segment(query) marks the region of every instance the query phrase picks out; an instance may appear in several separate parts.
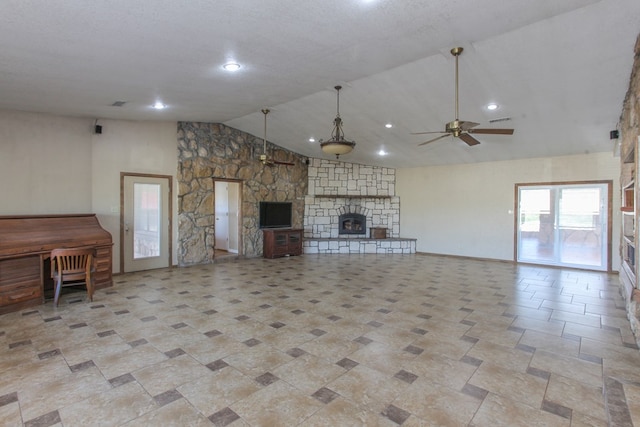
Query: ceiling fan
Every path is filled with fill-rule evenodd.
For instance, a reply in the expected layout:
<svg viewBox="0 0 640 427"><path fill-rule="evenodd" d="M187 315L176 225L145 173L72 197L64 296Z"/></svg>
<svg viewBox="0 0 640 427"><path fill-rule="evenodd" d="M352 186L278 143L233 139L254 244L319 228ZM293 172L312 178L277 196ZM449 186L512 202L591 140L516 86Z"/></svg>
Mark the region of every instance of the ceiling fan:
<svg viewBox="0 0 640 427"><path fill-rule="evenodd" d="M270 111L269 109L263 109L261 110L264 115L264 127L263 150L263 154L260 155L260 159L263 164L271 167L275 165L288 165L293 167L294 163L290 162L277 161L268 157L267 152L267 116Z"/></svg>
<svg viewBox="0 0 640 427"><path fill-rule="evenodd" d="M473 129L480 123L459 120L458 95L458 58L464 50L461 46L451 49L451 53L455 58L455 119L445 125L445 131L433 132L424 132L412 133L415 135L439 133L444 134L437 137L419 144L419 146L425 145L451 135L460 139L470 146L477 145L481 143L471 135L472 133L481 134L510 135L514 133L514 129L481 128Z"/></svg>

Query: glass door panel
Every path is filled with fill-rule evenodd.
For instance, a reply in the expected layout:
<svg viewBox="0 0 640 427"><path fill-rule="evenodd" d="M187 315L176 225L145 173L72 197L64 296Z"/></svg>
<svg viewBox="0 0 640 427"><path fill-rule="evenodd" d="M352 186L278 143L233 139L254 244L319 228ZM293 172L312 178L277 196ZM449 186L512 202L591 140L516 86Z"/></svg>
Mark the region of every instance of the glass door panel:
<svg viewBox="0 0 640 427"><path fill-rule="evenodd" d="M518 261L525 261L536 260L545 261L552 261L555 256L555 246L554 229L552 217L551 189L545 188L520 190L519 235L519 242Z"/></svg>
<svg viewBox="0 0 640 427"><path fill-rule="evenodd" d="M137 259L160 256L160 184L134 183L134 222L133 226L134 242L134 259Z"/></svg>

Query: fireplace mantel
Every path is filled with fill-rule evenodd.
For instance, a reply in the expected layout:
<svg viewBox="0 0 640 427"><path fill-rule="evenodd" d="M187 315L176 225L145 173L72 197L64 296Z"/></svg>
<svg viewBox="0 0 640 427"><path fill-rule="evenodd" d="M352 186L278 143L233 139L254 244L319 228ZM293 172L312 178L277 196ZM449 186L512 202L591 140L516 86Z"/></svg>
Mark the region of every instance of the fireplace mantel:
<svg viewBox="0 0 640 427"><path fill-rule="evenodd" d="M390 199L396 196L382 195L349 195L337 194L335 195L314 195L311 197L320 198L337 198L358 199Z"/></svg>

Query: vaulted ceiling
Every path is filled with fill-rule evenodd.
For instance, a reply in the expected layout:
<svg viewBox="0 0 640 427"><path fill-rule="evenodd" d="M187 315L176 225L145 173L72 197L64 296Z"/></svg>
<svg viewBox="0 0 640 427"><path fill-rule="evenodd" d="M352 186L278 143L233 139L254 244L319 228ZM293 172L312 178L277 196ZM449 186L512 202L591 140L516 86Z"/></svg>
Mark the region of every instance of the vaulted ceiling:
<svg viewBox="0 0 640 427"><path fill-rule="evenodd" d="M341 160L394 167L410 167L612 151L609 131L616 128L629 80L640 23L640 0L330 0L314 1L286 0L190 0L185 2L158 0L65 1L7 0L0 3L0 108L103 119L218 122L263 137L263 108L269 108L267 139L278 145L310 157L324 157L317 141L330 138L336 111L335 85L341 85L340 110L346 137L357 141L356 149ZM449 50L457 45L465 48L460 60L460 119L481 123L481 127L514 127L514 136L476 135L482 144L472 147L450 137L424 146L417 146L432 135L411 135L421 131L439 131L454 118L454 60ZM232 74L221 67L230 60L242 66ZM161 111L149 107L158 100L167 105ZM500 106L492 112L485 108L492 101Z"/></svg>

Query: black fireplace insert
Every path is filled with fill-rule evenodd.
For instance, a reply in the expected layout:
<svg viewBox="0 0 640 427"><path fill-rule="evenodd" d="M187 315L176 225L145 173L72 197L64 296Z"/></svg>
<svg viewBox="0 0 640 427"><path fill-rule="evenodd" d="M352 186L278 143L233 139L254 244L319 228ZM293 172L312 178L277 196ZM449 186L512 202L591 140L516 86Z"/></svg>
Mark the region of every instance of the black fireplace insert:
<svg viewBox="0 0 640 427"><path fill-rule="evenodd" d="M366 216L361 214L355 213L346 213L339 216L339 234L366 234Z"/></svg>

